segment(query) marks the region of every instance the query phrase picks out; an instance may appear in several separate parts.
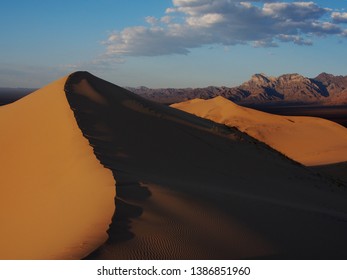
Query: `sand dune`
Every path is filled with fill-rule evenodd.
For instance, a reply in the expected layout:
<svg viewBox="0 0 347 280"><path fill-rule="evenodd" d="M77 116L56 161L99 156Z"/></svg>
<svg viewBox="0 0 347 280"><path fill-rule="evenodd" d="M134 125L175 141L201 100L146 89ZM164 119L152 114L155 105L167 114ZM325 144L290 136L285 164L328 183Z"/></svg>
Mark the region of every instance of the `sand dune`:
<svg viewBox="0 0 347 280"><path fill-rule="evenodd" d="M65 258L82 257L87 250L80 250L99 246L103 241L113 205L113 179L108 171L101 166L91 152L91 145L98 160L111 171L116 182L116 211L108 232L109 240L87 258L92 259L228 259L253 258L346 258L347 210L347 198L344 187L285 157L265 144L234 128L203 119L179 110L148 101L128 91L85 72L77 72L44 89L0 111L1 129L6 133L1 136L1 145L8 148L1 159L1 224L15 234L1 232L1 258ZM64 87L70 109L63 97ZM25 248L25 253L17 253L21 248Z"/></svg>
<svg viewBox="0 0 347 280"><path fill-rule="evenodd" d="M281 116L262 112L252 109L240 106L222 97L218 97L208 100L197 99L175 104L172 107L194 114L200 117L206 118L236 128L265 143L293 159L305 165L311 166L329 164L347 161L347 129L333 122L324 119L309 117Z"/></svg>
<svg viewBox="0 0 347 280"><path fill-rule="evenodd" d="M113 176L108 169L103 168L93 153L93 151L79 129L65 96L64 89L65 77L12 104L0 107L0 144L1 148L0 167L0 259L76 259L83 257L102 244L107 238L106 232L109 226L114 210L114 200L115 190Z"/></svg>
<svg viewBox="0 0 347 280"><path fill-rule="evenodd" d="M109 232L110 240L88 258L97 259L223 259L246 258L341 258L347 256L345 242L347 230L347 199L343 188L280 154L257 140L237 130L202 119L178 110L151 102L115 85L109 83L87 73L80 72L71 75L66 84L67 97L82 131L89 140L101 162L113 171L117 184L116 212Z"/></svg>

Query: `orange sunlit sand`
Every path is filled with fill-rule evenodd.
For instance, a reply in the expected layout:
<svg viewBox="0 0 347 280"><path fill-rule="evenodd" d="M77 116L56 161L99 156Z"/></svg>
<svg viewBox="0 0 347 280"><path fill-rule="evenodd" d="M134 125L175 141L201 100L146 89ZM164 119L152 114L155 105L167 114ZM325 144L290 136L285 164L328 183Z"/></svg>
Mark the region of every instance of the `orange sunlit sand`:
<svg viewBox="0 0 347 280"><path fill-rule="evenodd" d="M113 176L109 170L102 167L94 155L93 151L79 129L65 96L64 87L67 78L63 78L14 103L0 108L0 143L1 147L0 190L0 219L1 223L0 244L0 259L74 259L83 257L102 244L108 238L106 233L114 211L114 199L115 193Z"/></svg>
<svg viewBox="0 0 347 280"><path fill-rule="evenodd" d="M85 72L77 72L46 87L13 104L0 108L1 147L6 147L2 153L0 174L1 224L1 259L65 259L86 257L90 259L219 259L264 258L342 258L347 256L345 237L347 233L347 198L343 187L335 181L320 175L290 159L254 138L234 128L215 123L173 108L152 102Z"/></svg>
<svg viewBox="0 0 347 280"><path fill-rule="evenodd" d="M197 99L171 105L173 107L201 117L236 128L265 143L293 159L305 165L311 166L336 163L347 161L347 129L344 127L333 122L323 119L311 117L282 116L271 114L240 106L222 97L217 97L209 100Z"/></svg>

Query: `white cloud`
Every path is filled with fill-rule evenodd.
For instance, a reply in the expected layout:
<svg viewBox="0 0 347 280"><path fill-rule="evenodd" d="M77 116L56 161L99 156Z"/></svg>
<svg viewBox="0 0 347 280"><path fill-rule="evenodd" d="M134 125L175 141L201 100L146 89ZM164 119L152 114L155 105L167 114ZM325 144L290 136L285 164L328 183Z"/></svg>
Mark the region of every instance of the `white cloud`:
<svg viewBox="0 0 347 280"><path fill-rule="evenodd" d="M339 23L347 23L347 12L333 12L331 15L332 18L334 22Z"/></svg>
<svg viewBox="0 0 347 280"><path fill-rule="evenodd" d="M172 18L172 17L167 15L162 17L161 17L160 21L163 23L168 24L171 22Z"/></svg>
<svg viewBox="0 0 347 280"><path fill-rule="evenodd" d="M147 23L151 24L152 25L156 24L158 22L158 18L157 20L156 18L151 16L147 16L145 19Z"/></svg>
<svg viewBox="0 0 347 280"><path fill-rule="evenodd" d="M342 35L344 31L339 25L331 23L332 22L312 22L309 26L305 27L307 28L307 32L311 32L316 34L318 36L324 36L337 34Z"/></svg>
<svg viewBox="0 0 347 280"><path fill-rule="evenodd" d="M293 42L298 45L304 45L309 46L313 44L311 40L307 39L303 39L302 37L295 35L291 35L281 34L277 36L278 39L283 42Z"/></svg>
<svg viewBox="0 0 347 280"><path fill-rule="evenodd" d="M313 2L297 2L289 3L283 2L281 3L265 3L263 9L264 14L275 18L279 18L284 20L299 21L306 21L312 19L318 19L325 14L328 10L324 8L319 7L318 5Z"/></svg>
<svg viewBox="0 0 347 280"><path fill-rule="evenodd" d="M107 54L117 56L127 55L132 56L150 56L176 54L187 54L193 48L209 45L219 44L225 46L230 46L238 44L250 44L256 47L277 47L279 42L286 43L290 42L299 45L312 45L312 39L317 36L341 35L346 37L346 32L342 25L347 19L347 13L337 12L331 13L330 9L321 7L313 2L288 2L243 0L245 1L225 0L173 0L173 7L168 7L162 17L158 19L150 16L146 18L148 25L125 28L110 35L104 43L107 47ZM331 22L327 20L330 15Z"/></svg>
<svg viewBox="0 0 347 280"><path fill-rule="evenodd" d="M213 25L224 21L224 17L222 14L214 13L210 13L208 14L203 15L200 17L188 17L186 21L188 25L195 27L209 27Z"/></svg>
<svg viewBox="0 0 347 280"><path fill-rule="evenodd" d="M152 27L148 28L141 26L124 29L122 32L111 35L104 44L107 46L107 55L143 55L150 56L163 55L175 53L180 54L186 54L189 52L186 47L193 48L198 46L192 38L188 40L180 29L180 26L172 25L169 31L160 27Z"/></svg>

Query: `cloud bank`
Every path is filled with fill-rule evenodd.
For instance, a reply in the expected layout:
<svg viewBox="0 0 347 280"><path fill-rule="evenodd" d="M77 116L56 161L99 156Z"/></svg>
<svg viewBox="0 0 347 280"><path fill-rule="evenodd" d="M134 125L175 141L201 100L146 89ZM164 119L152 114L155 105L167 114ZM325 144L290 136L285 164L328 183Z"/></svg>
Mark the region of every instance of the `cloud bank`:
<svg viewBox="0 0 347 280"><path fill-rule="evenodd" d="M276 47L281 42L286 43L290 42L299 45L313 45L313 38L333 35L347 37L347 30L345 25L347 21L347 13L335 11L331 9L322 7L313 2L292 2L262 1L206 0L173 0L173 7L168 7L161 18L156 18L149 15L146 19L147 25L131 27L126 28L120 31L114 31L103 44L107 47L107 56L152 56L176 54L188 54L191 49L214 44L229 46L240 44L249 44L255 47Z"/></svg>

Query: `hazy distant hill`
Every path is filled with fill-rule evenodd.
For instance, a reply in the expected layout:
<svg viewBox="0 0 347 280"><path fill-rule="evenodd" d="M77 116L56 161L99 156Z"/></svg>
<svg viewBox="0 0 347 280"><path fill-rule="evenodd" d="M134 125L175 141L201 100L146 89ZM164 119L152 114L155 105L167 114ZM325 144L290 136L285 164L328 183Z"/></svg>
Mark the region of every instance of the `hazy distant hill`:
<svg viewBox="0 0 347 280"><path fill-rule="evenodd" d="M14 102L15 101L36 90L37 89L27 88L10 88L0 87L0 106L3 105Z"/></svg>
<svg viewBox="0 0 347 280"><path fill-rule="evenodd" d="M221 96L231 100L239 104L294 104L317 105L347 105L347 76L336 76L326 73L322 73L315 78L311 79L298 74L287 74L276 77L269 77L263 74L256 74L252 76L250 80L237 87L230 88L226 87L217 87L195 88L175 89L171 88L165 89L150 89L145 87L133 88L128 89L147 98L153 100L163 103L169 103L180 102L196 98L209 99L217 96Z"/></svg>

